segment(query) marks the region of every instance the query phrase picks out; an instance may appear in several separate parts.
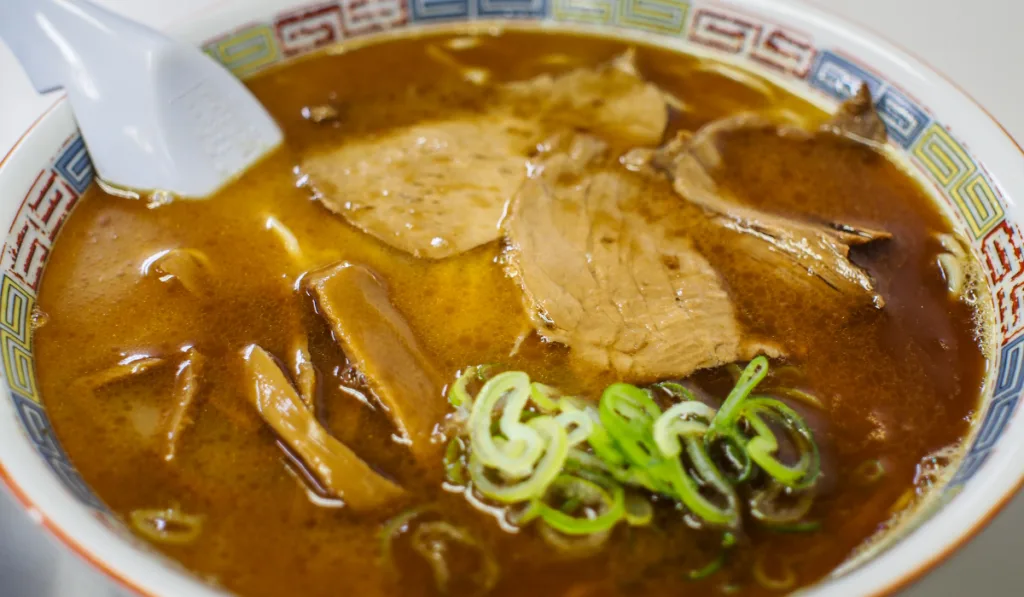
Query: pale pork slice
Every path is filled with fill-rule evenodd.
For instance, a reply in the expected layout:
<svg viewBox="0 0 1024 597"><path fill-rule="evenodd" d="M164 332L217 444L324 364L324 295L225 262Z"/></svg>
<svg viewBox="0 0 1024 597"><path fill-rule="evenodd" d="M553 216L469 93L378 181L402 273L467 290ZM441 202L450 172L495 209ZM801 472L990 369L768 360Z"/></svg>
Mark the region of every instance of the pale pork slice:
<svg viewBox="0 0 1024 597"><path fill-rule="evenodd" d="M507 203L526 173L527 157L534 144L533 126L510 115L486 114L455 119L420 123L346 141L334 149L303 158L302 167L324 205L362 230L395 248L418 257L441 259L493 241L500 235L499 223Z"/></svg>
<svg viewBox="0 0 1024 597"><path fill-rule="evenodd" d="M475 108L463 110L444 104L431 111L438 116L350 137L332 149L315 151L302 157L301 170L323 204L355 226L395 248L420 258L440 259L461 253L500 238L500 223L508 202L527 174L528 161L538 144L554 130L567 127L587 130L624 144L657 145L662 139L667 122L667 108L659 90L639 77L629 55L597 68L578 69L558 76L547 75L491 88ZM426 94L382 101L450 102Z"/></svg>
<svg viewBox="0 0 1024 597"><path fill-rule="evenodd" d="M590 136L577 136L567 152L553 154L519 190L504 226L507 234L507 258L510 274L522 289L524 305L542 338L569 346L573 360L581 366L613 371L623 380L637 382L684 377L697 370L749 358L762 351L777 356L778 350L746 335L736 317L734 307L717 273L685 237L670 233L659 221L648 222L634 210L650 192L651 181L623 169L602 165L603 143Z"/></svg>

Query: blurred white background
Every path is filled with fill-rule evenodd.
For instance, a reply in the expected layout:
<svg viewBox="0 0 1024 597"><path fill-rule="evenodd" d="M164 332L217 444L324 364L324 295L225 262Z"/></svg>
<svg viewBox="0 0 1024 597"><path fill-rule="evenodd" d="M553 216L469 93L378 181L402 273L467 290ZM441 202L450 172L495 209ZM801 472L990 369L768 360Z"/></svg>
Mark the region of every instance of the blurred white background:
<svg viewBox="0 0 1024 597"><path fill-rule="evenodd" d="M1019 30L1024 17L1024 4L1015 0L932 0L807 0L871 29L908 50L951 77L985 107L1024 145L1024 37ZM0 487L0 597L109 597L115 594L112 585L31 522L4 489ZM1024 497L1018 497L981 535L939 569L905 591L900 597L1018 597L1024 594L1024 569L1020 554L1024 554ZM29 126L58 96L37 97L6 49L0 43L0 156L4 156ZM102 4L157 27L180 21L214 4L218 0L96 0Z"/></svg>

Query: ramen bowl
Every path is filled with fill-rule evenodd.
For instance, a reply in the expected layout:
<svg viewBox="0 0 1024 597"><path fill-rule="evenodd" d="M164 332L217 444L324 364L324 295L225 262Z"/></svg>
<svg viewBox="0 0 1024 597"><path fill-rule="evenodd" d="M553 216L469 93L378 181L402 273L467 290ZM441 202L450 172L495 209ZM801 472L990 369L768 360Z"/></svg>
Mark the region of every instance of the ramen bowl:
<svg viewBox="0 0 1024 597"><path fill-rule="evenodd" d="M504 27L545 27L598 33L717 59L752 71L831 112L866 83L888 132L890 154L926 188L962 234L984 270L983 311L992 314L984 325L990 360L972 430L957 453L949 453L931 491L909 513L869 543L829 577L802 592L806 595L859 596L891 594L922 575L976 534L1012 496L1024 478L1024 417L1017 408L1024 383L1024 243L1018 227L1024 216L1013 198L1024 195L1024 154L993 119L952 82L890 44L820 11L787 1L741 0L735 2L656 0L234 0L175 29L173 33L196 44L242 79L289 60L346 43L456 24L495 32ZM67 102L60 102L37 122L0 163L0 220L8 229L0 268L0 343L6 394L0 401L0 476L33 516L70 549L114 579L126 595L197 596L222 594L132 536L83 482L52 429L37 383L33 352L33 305L52 245L80 196L94 183L94 169Z"/></svg>

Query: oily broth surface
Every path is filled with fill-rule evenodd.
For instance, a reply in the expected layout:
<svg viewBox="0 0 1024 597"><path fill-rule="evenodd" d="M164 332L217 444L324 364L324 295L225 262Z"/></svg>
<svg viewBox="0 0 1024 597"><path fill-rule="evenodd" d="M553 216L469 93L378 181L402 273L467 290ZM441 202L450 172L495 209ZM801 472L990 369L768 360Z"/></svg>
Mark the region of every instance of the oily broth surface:
<svg viewBox="0 0 1024 597"><path fill-rule="evenodd" d="M746 325L776 332L806 377L800 385L824 399L822 412L801 407L823 450L824 476L812 516L823 523L822 533L783 536L752 529L750 544L736 551L728 572L694 584L679 571L701 567L716 549L668 513L650 529L619 528L604 553L581 562L559 561L534 533L505 534L490 517L419 476L383 416L337 389L345 360L305 294L292 290L301 271L340 260L365 264L386 279L393 299L450 380L464 366L494 361L525 370L544 381L594 396L610 379L576 378L561 349L528 339L514 358L509 355L528 325L515 287L503 274L496 243L444 262L429 262L402 255L336 218L296 186L292 169L302 152L342 142L349 133L445 108L437 104L387 112L379 98L402 98L414 84L455 105L476 93L455 71L439 67L426 46L444 46L447 34L396 41L308 59L258 77L250 85L285 130L288 146L208 202L178 202L155 209L90 190L65 226L45 272L38 305L50 318L34 340L42 395L62 444L87 482L116 513L173 506L205 516L203 534L189 547L159 547L193 571L242 595L431 595L429 572L408 553L399 553L400 578L378 565L380 519L314 506L288 468L273 436L247 408L238 352L254 341L283 358L295 339L309 331L328 425L341 440L412 490L418 503L438 502L450 520L469 529L498 555L503 577L494 595L716 594L732 574L749 596L772 593L750 581L748 570L758 556L771 555L766 566L790 566L802 585L824 576L877 529L912 485L920 458L963 437L976 402L984 363L968 307L948 300L936 266L933 233L951 229L919 188L885 159L866 148L837 140L802 144L755 133L734 134L722 145L730 169L719 182L749 202L787 214L812 214L888 230L896 237L889 245L855 252L855 259L872 273L888 303L884 311L820 312L804 310L807 297L771 282L708 238L694 242L724 276ZM820 121L820 111L770 85L746 86L712 63L642 47L638 59L644 74L685 101L689 109L672 120L674 128L689 129L736 111L773 108ZM486 66L502 81L602 62L624 50L620 43L598 38L509 31L452 54L469 66ZM176 356L187 345L206 357L197 407L173 462L164 462L156 424L170 405ZM198 249L210 258L212 273L199 296L140 274L148 256L177 247ZM168 356L171 363L90 394L75 382L134 353ZM315 126L302 117L302 108L328 102L339 106L346 126ZM272 215L294 232L308 262L297 263L265 224ZM870 488L852 482L852 470L871 457L884 460L889 474ZM724 396L727 378L713 371L696 376L702 387ZM651 193L671 193L667 185L651 184Z"/></svg>

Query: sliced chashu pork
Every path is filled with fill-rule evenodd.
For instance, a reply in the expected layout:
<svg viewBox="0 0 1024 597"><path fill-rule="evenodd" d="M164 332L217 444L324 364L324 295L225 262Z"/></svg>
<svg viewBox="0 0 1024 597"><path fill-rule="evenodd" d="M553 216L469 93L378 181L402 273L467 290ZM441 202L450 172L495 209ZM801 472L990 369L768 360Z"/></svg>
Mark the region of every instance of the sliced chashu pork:
<svg viewBox="0 0 1024 597"><path fill-rule="evenodd" d="M334 148L302 157L301 169L309 178L309 184L326 207L390 246L419 257L442 259L498 239L506 204L526 175L528 157L553 128L571 127L584 129L629 145L656 145L661 141L667 122L667 109L658 88L640 79L629 54L605 66L575 70L557 77L545 76L492 88L479 110L437 109L439 117L354 137ZM404 98L386 101L419 101Z"/></svg>
<svg viewBox="0 0 1024 597"><path fill-rule="evenodd" d="M887 133L885 125L875 109L869 87L865 83L854 96L842 104L840 108L830 121L823 126L823 130L847 136L859 141L865 141L878 144L884 144L887 139Z"/></svg>
<svg viewBox="0 0 1024 597"><path fill-rule="evenodd" d="M742 129L776 129L779 135L806 137L812 134L799 128L780 126L756 115L747 114L711 122L694 134L683 133L654 153L651 163L670 177L677 192L685 199L704 208L708 214L722 225L745 236L740 241L749 258L763 262L773 269L795 269L792 275L784 276L791 280L822 284L826 288L850 297L864 297L880 308L885 301L875 290L874 283L869 274L849 259L850 247L890 237L888 233L838 223L805 221L772 214L743 204L726 195L715 182L713 172L723 164L718 145L723 135ZM871 118L861 115L856 123L847 122L851 108L847 106L827 128L839 132L857 133L843 127L856 126L858 131L871 134L864 123Z"/></svg>
<svg viewBox="0 0 1024 597"><path fill-rule="evenodd" d="M249 399L264 420L325 490L344 501L346 505L356 511L365 512L387 507L401 499L405 494L403 489L375 471L347 447L332 436L317 420L312 410L306 406L286 375L270 355L259 346L251 345L242 352L249 389Z"/></svg>
<svg viewBox="0 0 1024 597"><path fill-rule="evenodd" d="M718 274L685 237L670 233L659 221L648 222L635 208L651 193L652 181L606 163L604 144L591 136L576 136L567 151L552 154L520 188L505 224L509 272L522 289L524 305L538 332L547 340L569 345L575 363L597 369L614 371L621 379L637 382L685 376L694 371L752 357L761 351L774 355L778 352L744 333Z"/></svg>
<svg viewBox="0 0 1024 597"><path fill-rule="evenodd" d="M662 141L668 122L668 108L664 95L659 88L643 79L635 63L635 53L631 50L607 63L590 68L579 68L558 76L542 75L526 81L507 84L501 91L502 100L519 114L539 124L539 134L545 136L566 129L585 131L621 147L654 146Z"/></svg>
<svg viewBox="0 0 1024 597"><path fill-rule="evenodd" d="M444 396L445 380L435 367L432 358L422 346L403 316L391 303L386 288L371 271L362 266L340 263L312 273L306 279L306 286L315 300L318 312L326 319L349 361L365 378L370 389L387 411L388 416L408 442L414 458L424 467L435 468L440 464L441 445L433 440L434 427L441 423L447 411L447 402Z"/></svg>

